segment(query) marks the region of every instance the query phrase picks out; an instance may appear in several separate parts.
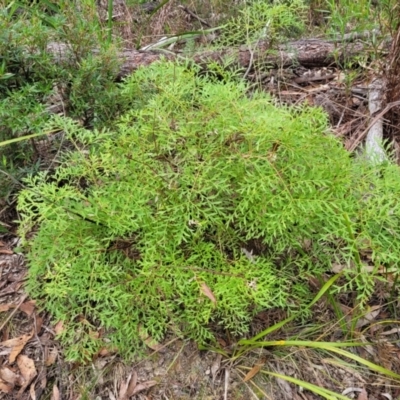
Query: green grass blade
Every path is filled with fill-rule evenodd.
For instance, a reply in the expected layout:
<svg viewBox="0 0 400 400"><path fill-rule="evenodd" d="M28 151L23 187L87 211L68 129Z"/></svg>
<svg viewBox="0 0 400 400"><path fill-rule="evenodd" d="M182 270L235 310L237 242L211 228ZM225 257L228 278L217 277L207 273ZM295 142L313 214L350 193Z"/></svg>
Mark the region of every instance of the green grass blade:
<svg viewBox="0 0 400 400"><path fill-rule="evenodd" d="M289 322L293 320L298 315L294 315L266 329L250 339L243 339L238 342L239 345L245 345L243 344L251 345L256 344L257 340L279 329ZM341 273L339 273L330 278L323 286L315 297L312 301L306 308L311 308L327 291L333 284L341 275Z"/></svg>
<svg viewBox="0 0 400 400"><path fill-rule="evenodd" d="M400 381L400 375L398 374L374 363L364 359L361 357L342 349L335 347L332 346L329 350L336 353L349 358L363 365L364 365L370 369L383 375L385 375L396 380Z"/></svg>
<svg viewBox="0 0 400 400"><path fill-rule="evenodd" d="M328 302L332 307L335 314L340 325L342 332L345 333L347 332L347 325L346 318L344 313L341 309L334 297L331 293L327 293L327 298Z"/></svg>
<svg viewBox="0 0 400 400"><path fill-rule="evenodd" d="M0 142L0 147L6 146L11 144L37 137L39 136L46 135L59 131L59 129L56 129L56 130L45 132L38 133L24 136L12 139L7 140Z"/></svg>
<svg viewBox="0 0 400 400"><path fill-rule="evenodd" d="M336 399L345 400L349 400L349 398L340 394L334 392L330 390L323 388L302 380L292 377L264 370L260 370L260 374L261 373L279 378L295 384L323 397L329 400L338 400Z"/></svg>
<svg viewBox="0 0 400 400"><path fill-rule="evenodd" d="M230 356L229 354L220 348L219 348L212 346L204 346L200 345L199 347L199 351L200 350L212 351L221 355L227 358L231 357Z"/></svg>
<svg viewBox="0 0 400 400"><path fill-rule="evenodd" d="M340 276L341 278L342 273L338 273L329 279L323 286L315 297L312 301L307 307L307 308L311 308L327 291L334 283Z"/></svg>
<svg viewBox="0 0 400 400"><path fill-rule="evenodd" d="M258 345L263 347L286 346L294 346L315 348L319 348L327 350L330 350L331 347L339 348L344 347L354 347L359 346L357 347L365 346L365 343L361 342L316 342L312 341L290 340L264 341L258 342L253 342L252 340L246 341L244 339L243 343L246 344Z"/></svg>
<svg viewBox="0 0 400 400"><path fill-rule="evenodd" d="M258 343L257 341L261 338L269 334L270 333L275 331L279 329L287 323L293 320L296 316L297 315L294 315L273 325L263 331L257 335L250 339L243 339L238 342L239 345L244 345L244 344L248 345L252 345Z"/></svg>
<svg viewBox="0 0 400 400"><path fill-rule="evenodd" d="M360 347L365 346L365 343L359 342L346 342L342 343L338 342L323 342L301 341L286 341L282 340L280 341L270 341L258 342L258 345L263 347L284 346L294 346L314 348L321 349L339 354L346 357L351 359L367 367L372 370L381 374L400 381L400 375L365 359L350 352L342 349L342 347L353 347L357 346ZM252 342L248 344L256 344Z"/></svg>

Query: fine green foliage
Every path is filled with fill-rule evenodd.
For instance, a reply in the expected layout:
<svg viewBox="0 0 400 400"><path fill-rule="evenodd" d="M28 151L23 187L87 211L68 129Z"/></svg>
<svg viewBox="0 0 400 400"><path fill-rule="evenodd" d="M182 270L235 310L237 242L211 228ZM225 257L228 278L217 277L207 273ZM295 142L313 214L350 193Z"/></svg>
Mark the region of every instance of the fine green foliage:
<svg viewBox="0 0 400 400"><path fill-rule="evenodd" d="M105 344L117 348L128 357L138 352L147 335L160 341L168 330L204 343L212 338L210 324L217 324L237 335L245 334L252 316L263 308L282 307L290 311L304 308L310 298L305 282L308 276L330 271L332 262L346 264L348 289L357 289L360 302L365 302L373 289L375 275L363 270L365 262L394 268L400 252L399 229L400 207L397 200L400 193L400 180L397 167L388 165L377 171L360 162L356 164L335 138L327 132L327 118L321 109L279 107L264 93L248 93L245 83L202 78L193 69L164 62L140 70L126 81L121 89L123 100L130 109L111 130L87 131L67 119L56 119L51 123L64 129L78 149L67 156L63 165L51 176L42 173L25 181L30 188L21 192L18 209L23 219L20 231L23 235L38 226L37 234L30 243L28 292L65 326L61 336L70 359L81 360L89 357Z"/></svg>
<svg viewBox="0 0 400 400"><path fill-rule="evenodd" d="M42 155L38 153L33 141L19 140L25 137L33 137L42 133L49 118L51 106L55 105L67 115L80 121L88 127L92 126L101 127L110 123L119 112L118 91L115 79L118 69L116 50L106 39L107 33L99 24L95 3L91 0L82 1L77 4L68 0L54 2L50 0L34 2L26 0L6 2L6 7L0 7L0 144L14 143L6 149L0 147L1 168L9 175L0 174L0 197L9 196L14 189L10 176L19 179L23 171L34 173Z"/></svg>
<svg viewBox="0 0 400 400"><path fill-rule="evenodd" d="M355 2L344 0L337 2L334 0L325 0L322 6L326 12L328 23L328 32L337 39L349 32L361 32L378 28L377 24L379 20L376 18L380 10L375 8L374 7L371 0L362 0Z"/></svg>
<svg viewBox="0 0 400 400"><path fill-rule="evenodd" d="M255 44L260 40L274 42L280 39L285 39L298 36L305 30L306 12L307 10L303 0L280 1L280 0L271 2L260 0L255 0L250 3L245 5L240 11L238 16L229 19L222 30L221 35L217 43L224 46L231 45Z"/></svg>
<svg viewBox="0 0 400 400"><path fill-rule="evenodd" d="M14 7L8 7L0 12L0 30L1 34L0 49L0 99L4 101L0 111L6 110L10 112L9 121L2 118L2 132L7 127L16 134L20 132L33 133L38 123L21 124L12 123L18 112L17 107L30 106L23 118L31 116L38 118L42 116L43 110L34 108L40 106L44 109L47 95L56 92L58 100L63 102L63 108L72 117L83 120L87 126L100 126L113 118L117 108L115 104L116 87L113 81L118 71L118 64L115 50L106 39L108 34L100 26L94 2L87 0L75 5L68 1L59 1L56 8L51 2L41 2L37 5L27 5L28 1L15 2ZM51 5L54 10L50 15L48 10ZM69 61L61 63L59 59ZM25 103L20 99L27 98ZM0 140L4 138L0 134Z"/></svg>

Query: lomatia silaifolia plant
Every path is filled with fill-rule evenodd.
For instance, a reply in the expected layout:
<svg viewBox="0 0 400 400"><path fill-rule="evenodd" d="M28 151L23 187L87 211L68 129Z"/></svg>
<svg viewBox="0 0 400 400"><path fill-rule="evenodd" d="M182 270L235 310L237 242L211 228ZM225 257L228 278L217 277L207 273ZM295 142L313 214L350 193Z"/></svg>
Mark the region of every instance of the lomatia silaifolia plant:
<svg viewBox="0 0 400 400"><path fill-rule="evenodd" d="M64 130L76 149L65 155L63 164L52 174L41 173L26 180L27 189L19 195L20 234L36 231L32 240L27 241L29 268L28 292L58 321L63 321L64 328L60 335L70 359L79 360L90 357L102 347L117 348L128 357L140 351L145 336L159 341L169 332L204 343L213 339L213 327L219 326L238 336L245 333L253 316L261 310L279 306L290 312L308 303L307 278L331 271L332 262L343 264L348 272L348 289L358 290L360 301L366 301L373 287L373 275L363 273L363 262L394 268L400 247L391 238L400 233L398 196L400 189L397 166L383 166L378 173L362 163L353 161L337 140L328 132L326 115L321 109L306 107L290 108L276 105L266 93L249 91L245 83L213 80L200 76L192 66L161 62L139 70L121 85L122 101L128 110L112 130L88 131L68 119L55 118L50 123ZM362 258L365 248L369 251L368 260Z"/></svg>

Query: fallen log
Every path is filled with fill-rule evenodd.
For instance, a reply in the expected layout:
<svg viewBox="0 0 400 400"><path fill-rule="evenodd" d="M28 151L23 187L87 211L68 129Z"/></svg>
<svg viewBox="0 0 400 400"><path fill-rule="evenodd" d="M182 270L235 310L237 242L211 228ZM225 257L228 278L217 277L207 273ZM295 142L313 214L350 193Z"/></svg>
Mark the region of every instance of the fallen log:
<svg viewBox="0 0 400 400"><path fill-rule="evenodd" d="M263 68L284 68L292 66L302 66L307 68L324 67L339 64L365 53L367 46L360 41L339 43L341 42L318 39L303 39L279 45L273 50L268 41L261 41L254 45L243 45L236 48L230 48L218 50L209 50L194 54L191 58L195 63L204 67L211 62L221 62L227 58L235 60L236 64L246 70L255 66ZM121 50L117 55L121 63L117 77L122 78L130 74L140 67L148 65L158 60L162 57L172 60L182 58L181 54L161 49L145 50L129 50ZM56 62L60 63L67 62L72 53L66 43L50 43L47 47L47 51L54 55ZM99 51L93 50L94 54Z"/></svg>
<svg viewBox="0 0 400 400"><path fill-rule="evenodd" d="M368 50L368 44L359 40L359 35L350 34L339 40L305 39L294 41L279 45L274 50L267 41L260 41L256 44L228 48L216 50L209 50L196 53L189 57L185 57L205 69L210 62L216 62L226 66L226 60L232 60L233 64L242 68L244 78L248 76L248 71L258 69L265 70L300 66L311 69L336 66L340 67L343 63L361 55L365 55ZM119 64L115 74L118 81L131 74L140 67L149 65L159 60L163 57L170 60L176 60L183 59L183 55L178 51L173 51L157 48L158 42L148 50L143 49L139 50L125 49L117 53ZM47 46L47 51L54 56L55 62L61 64L75 63L78 57L68 44L53 42ZM352 152L364 140L368 130L367 130L345 147ZM65 113L64 104L56 104L49 107L49 113ZM381 49L382 53L387 52L391 42L383 39ZM322 80L321 75L313 78L298 78L300 84L309 80ZM323 77L323 79L334 79L335 73ZM368 94L368 88L362 91L363 98ZM99 49L95 49L91 52L95 55L99 53ZM387 109L379 117L383 116Z"/></svg>

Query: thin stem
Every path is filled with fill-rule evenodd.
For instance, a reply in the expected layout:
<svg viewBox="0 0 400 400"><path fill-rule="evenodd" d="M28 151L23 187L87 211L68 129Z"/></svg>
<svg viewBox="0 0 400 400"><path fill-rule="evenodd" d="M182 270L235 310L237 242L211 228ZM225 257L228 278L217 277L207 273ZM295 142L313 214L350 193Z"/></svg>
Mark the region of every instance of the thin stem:
<svg viewBox="0 0 400 400"><path fill-rule="evenodd" d="M113 6L113 0L108 0L108 22L107 20L108 26L108 44L111 44L112 42L112 24Z"/></svg>

